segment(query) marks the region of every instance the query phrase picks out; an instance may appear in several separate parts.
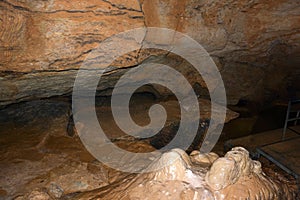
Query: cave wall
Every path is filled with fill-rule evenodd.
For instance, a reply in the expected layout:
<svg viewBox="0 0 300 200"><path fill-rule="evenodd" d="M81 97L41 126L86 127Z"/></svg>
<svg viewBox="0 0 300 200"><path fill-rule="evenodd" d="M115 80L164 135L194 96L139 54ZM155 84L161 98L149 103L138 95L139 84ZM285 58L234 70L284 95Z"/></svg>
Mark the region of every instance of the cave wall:
<svg viewBox="0 0 300 200"><path fill-rule="evenodd" d="M225 84L229 104L236 104L241 99L257 102L265 102L287 95L287 88L291 85L300 91L299 79L300 75L299 60L300 46L300 2L293 0L241 0L237 1L199 0L107 0L75 0L71 1L53 0L2 0L0 6L0 105L5 105L16 102L60 95L71 94L77 71L88 54L93 49L106 38L123 31L145 26L165 27L185 33L200 43L210 54L219 68ZM141 55L137 53L119 64L117 68L107 76L101 87L102 91L111 88L110 80L116 80L122 68L135 66L150 58L161 60L167 64L169 55L158 56L147 52ZM203 85L200 80L195 78L194 82ZM178 62L178 66L184 68L182 62Z"/></svg>

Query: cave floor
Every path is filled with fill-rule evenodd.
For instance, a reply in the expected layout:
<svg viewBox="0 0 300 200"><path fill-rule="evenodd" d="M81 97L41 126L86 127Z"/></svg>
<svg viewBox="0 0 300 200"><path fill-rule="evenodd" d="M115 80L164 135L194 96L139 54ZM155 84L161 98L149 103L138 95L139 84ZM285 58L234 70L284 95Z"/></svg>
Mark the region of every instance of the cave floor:
<svg viewBox="0 0 300 200"><path fill-rule="evenodd" d="M64 199L65 196L84 192L101 194L105 192L109 186L127 178L129 174L120 172L107 167L95 159L83 146L78 138L66 136L57 133L62 130L58 127L53 127L49 130L46 130L41 126L27 127L25 129L22 127L17 128L13 126L11 129L7 126L6 134L2 133L0 141L1 148L0 161L0 199L28 199L28 195L38 191L45 191L54 198ZM288 175L266 160L263 160L263 170L271 176L295 188L295 181ZM133 150L145 151L145 149L150 150L155 149L145 141L118 141L120 146ZM105 188L102 192L101 188Z"/></svg>
<svg viewBox="0 0 300 200"><path fill-rule="evenodd" d="M56 134L60 127L50 130L51 134L46 133L42 126L26 127L26 132L22 126L18 128L6 126L7 130L6 133L1 132L0 143L0 199L31 199L29 193L40 192L46 192L54 199L61 199L65 195L95 190L124 179L128 174L117 171L113 169L109 168L98 161L87 151L81 143L79 138ZM151 150L155 149L145 142L139 141L118 141L118 145L128 150L136 151L139 150Z"/></svg>
<svg viewBox="0 0 300 200"><path fill-rule="evenodd" d="M300 189L299 181L300 179L300 151L299 147L300 141L300 136L298 136L298 137L283 141L278 142L260 147L257 150L259 154L265 157L283 169L287 172L293 175L298 181L299 191Z"/></svg>
<svg viewBox="0 0 300 200"><path fill-rule="evenodd" d="M84 193L93 196L95 193L105 199L105 194L117 185L121 185L125 182L133 177L133 174L124 173L107 167L96 159L86 150L78 136L71 137L66 134L66 124L68 123L67 106L62 102L62 106L43 103L43 106L50 107L53 115L49 117L49 113L39 112L34 114L33 119L29 119L25 120L23 115L18 118L11 118L7 120L1 120L0 129L0 200L13 199L19 200L24 199L34 199L30 197L48 195L53 199L73 199L72 195ZM114 140L114 143L126 150L134 152L148 152L156 149L146 140L133 140L129 137L122 137L122 139ZM263 168L265 173L276 180L288 185L296 190L297 188L295 180L290 176L271 163L262 158ZM224 141L220 141L217 145L215 149L219 150L223 149ZM108 118L106 122L107 129L112 128ZM34 109L43 110L38 104L34 104ZM21 109L21 113L25 112L27 118L29 115L24 111L27 109ZM138 119L140 113L141 112L135 111Z"/></svg>
<svg viewBox="0 0 300 200"><path fill-rule="evenodd" d="M227 150L235 146L242 146L246 148L252 155L253 156L255 156L256 152L256 148L259 147L270 144L276 143L281 141L282 137L282 133L283 129L274 129L276 130L272 130L260 133L254 134L244 137L237 138L226 141L225 145L225 149ZM299 129L299 126L295 127L292 127L296 130L287 129L286 135L286 139L290 139L299 137L299 133L296 133L296 131L294 131Z"/></svg>

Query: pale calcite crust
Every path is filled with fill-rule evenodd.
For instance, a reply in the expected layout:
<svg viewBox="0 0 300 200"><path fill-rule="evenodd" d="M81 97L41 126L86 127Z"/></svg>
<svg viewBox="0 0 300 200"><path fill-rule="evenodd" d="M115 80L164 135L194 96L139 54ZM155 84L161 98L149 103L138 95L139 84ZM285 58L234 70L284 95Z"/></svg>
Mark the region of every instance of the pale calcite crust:
<svg viewBox="0 0 300 200"><path fill-rule="evenodd" d="M201 155L200 152L193 152L190 157L182 150L178 149L174 149L168 152L164 153L147 168L156 170L148 173L143 173L136 175L132 174L110 188L106 188L96 191L96 195L87 193L82 195L75 199L97 199L99 196L101 200L121 199L128 200L236 200L240 199L255 200L294 200L295 196L285 185L275 182L270 178L264 175L262 171L260 162L251 160L249 154L244 148L238 147L231 150L223 157L217 158L209 167L207 164L210 156L215 158L215 154L209 154ZM194 158L204 158L205 162L201 159Z"/></svg>
<svg viewBox="0 0 300 200"><path fill-rule="evenodd" d="M181 200L185 199L200 200L212 200L251 199L269 200L294 199L290 195L286 187L279 185L264 175L262 171L260 162L252 160L249 156L249 152L245 149L241 147L237 147L228 152L221 158L215 153L202 154L198 151L193 151L189 157L183 150L175 149L165 153L149 167L159 169L159 170L146 174L141 174L139 177L142 183L138 187L133 189L131 194L129 199L176 199ZM143 198L138 198L138 196L143 196Z"/></svg>
<svg viewBox="0 0 300 200"><path fill-rule="evenodd" d="M219 158L219 157L216 153L212 152L204 154L200 153L200 151L196 150L195 150L191 152L190 157L191 161L195 163L210 165L217 159Z"/></svg>
<svg viewBox="0 0 300 200"><path fill-rule="evenodd" d="M239 171L237 165L237 164L234 160L230 159L222 158L220 158L214 162L211 168L207 173L205 179L207 184L214 190L220 190L228 186L229 185L233 184L238 180L239 176Z"/></svg>

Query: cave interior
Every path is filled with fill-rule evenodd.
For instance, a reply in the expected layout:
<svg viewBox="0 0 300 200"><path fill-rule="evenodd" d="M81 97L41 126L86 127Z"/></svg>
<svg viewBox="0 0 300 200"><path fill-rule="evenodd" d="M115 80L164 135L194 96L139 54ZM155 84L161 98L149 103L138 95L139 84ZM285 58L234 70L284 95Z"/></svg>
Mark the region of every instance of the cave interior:
<svg viewBox="0 0 300 200"><path fill-rule="evenodd" d="M71 1L53 0L1 0L0 6L0 199L28 200L79 199L162 199L190 200L255 199L267 200L300 199L300 139L300 2L293 0L239 0L235 1L201 0L75 0ZM112 145L126 153L119 155L105 145ZM98 156L114 158L109 164ZM160 152L158 156L151 157L153 152ZM139 161L135 155L143 155Z"/></svg>

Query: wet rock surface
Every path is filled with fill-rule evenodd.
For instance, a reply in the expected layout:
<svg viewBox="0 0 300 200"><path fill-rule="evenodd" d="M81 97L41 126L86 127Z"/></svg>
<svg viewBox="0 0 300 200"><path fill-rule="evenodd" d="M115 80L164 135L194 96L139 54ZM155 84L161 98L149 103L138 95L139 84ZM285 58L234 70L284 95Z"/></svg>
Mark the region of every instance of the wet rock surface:
<svg viewBox="0 0 300 200"><path fill-rule="evenodd" d="M293 195L296 190L292 182L281 172L271 172L267 170L268 174L264 174L265 169L261 167L259 162L249 159L248 152L241 148L236 148L229 152L223 158L214 153L202 154L196 150L189 155L181 149L174 149L163 154L147 168L153 170L148 173L134 174L121 172L110 168L98 161L85 149L77 135L72 137L68 136L66 126L68 122L68 101L44 100L39 103L35 102L36 110L32 109L29 102L18 106L19 110L6 108L7 112L1 111L3 115L14 117L16 123L11 123L7 120L2 120L1 124L0 135L1 154L0 159L0 199L73 199L180 199L184 200L205 199L232 199L241 197L253 199L295 199ZM148 140L135 140L129 137L112 133L111 137L113 142L120 147L131 152L150 152L155 150ZM106 105L99 108L102 113L107 113ZM139 108L132 114L138 116L143 109ZM27 115L15 115L24 111ZM110 123L108 117L106 123ZM112 125L110 130L114 129ZM47 118L43 118L44 114Z"/></svg>
<svg viewBox="0 0 300 200"><path fill-rule="evenodd" d="M1 186L0 191L0 198L5 199L19 198L27 199L33 195L37 196L36 198L54 198L61 198L69 194L81 193L104 187L119 181L128 174L118 172L107 167L98 161L86 150L78 136L75 129L72 136L68 133L68 123L71 130L76 128L70 124L71 108L70 99L66 97L59 98L40 100L11 105L0 110L0 151L1 155L0 160L0 166L1 170L0 177ZM136 139L124 133L118 128L113 119L107 99L98 99L96 109L101 125L111 140L116 145L131 152L150 152L156 149L150 144L152 140L144 140ZM156 100L139 97L131 99L135 105L132 109L132 118L142 125L150 122L146 111ZM168 119L165 126L172 126L172 122L177 122L180 118L180 113L175 101L169 102L160 102L168 109ZM200 120L207 120L210 115L209 107L210 103L204 99L200 101L203 111ZM227 121L235 118L237 114L228 110ZM168 128L167 127L160 136L160 138L168 137ZM78 112L91 112L90 108Z"/></svg>
<svg viewBox="0 0 300 200"><path fill-rule="evenodd" d="M275 199L296 199L296 193L290 189L287 185L283 185L279 182L272 179L262 172L260 162L249 159L248 152L244 149L240 147L233 149L226 154L225 157L219 158L210 166L202 166L203 163L191 162L189 156L183 151L178 148L164 154L150 166L155 168L156 170L150 173L136 175L125 180L111 188L105 188L72 196L73 199L141 199L180 199L192 200L196 199L203 200L209 199L213 200L234 199L264 199L268 200ZM248 165L251 169L244 170L243 165ZM242 156L247 160L240 160ZM231 164L225 162L233 162L235 166ZM169 162L175 158L175 162ZM231 154L235 154L233 158Z"/></svg>
<svg viewBox="0 0 300 200"><path fill-rule="evenodd" d="M187 34L204 46L214 60L224 80L229 104L237 104L240 100L265 103L286 95L290 86L294 92L300 91L299 78L299 2L293 0L267 1L253 0L226 1L210 0L199 1L189 0L178 1L170 0L121 0L83 1L39 0L35 1L1 0L0 5L0 172L0 199L172 199L297 199L294 194L295 184L289 177L269 164L261 166L259 162L251 160L247 152L241 148L234 149L221 158L215 153L202 154L194 149L198 149L209 123L211 106L209 100L199 99L201 109L200 128L193 143L188 151L189 155L178 149L168 151L152 164L148 169L158 169L152 173L136 174L123 173L110 168L97 161L82 145L72 119L70 97L77 72L91 51L108 38L117 33L139 27L166 27ZM98 86L97 98L108 98L115 84L124 73L143 64L153 62L171 66L186 77L199 97L209 99L206 84L187 61L167 52L153 49L140 50L147 41L145 36L141 41L133 41L126 37L115 49L121 48L129 44L135 46L136 50L120 57L109 66L105 66L106 72ZM99 120L109 138L115 145L132 152L150 152L165 145L173 138L180 120L178 102L169 99L170 91L165 88L154 85L143 87L139 92L163 99L162 105L168 107L168 118L164 127L159 134L147 140L137 139L127 135L118 128L113 120L110 107L101 101L96 109ZM142 125L149 124L148 109L155 101L142 100L143 105L131 109L133 120ZM228 110L226 123L238 115ZM91 108L75 112L89 113ZM61 96L59 101L46 98ZM100 58L105 61L108 55L104 55ZM171 159L179 158L174 162L168 163ZM79 124L78 128L84 128L84 124ZM144 80L142 75L136 81ZM164 74L167 82L168 74ZM191 110L193 106L184 109Z"/></svg>

